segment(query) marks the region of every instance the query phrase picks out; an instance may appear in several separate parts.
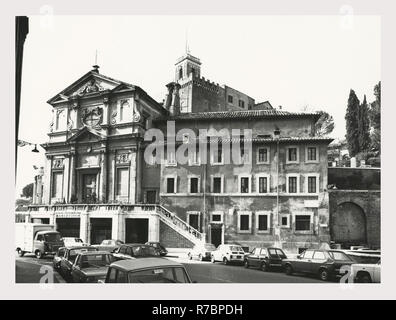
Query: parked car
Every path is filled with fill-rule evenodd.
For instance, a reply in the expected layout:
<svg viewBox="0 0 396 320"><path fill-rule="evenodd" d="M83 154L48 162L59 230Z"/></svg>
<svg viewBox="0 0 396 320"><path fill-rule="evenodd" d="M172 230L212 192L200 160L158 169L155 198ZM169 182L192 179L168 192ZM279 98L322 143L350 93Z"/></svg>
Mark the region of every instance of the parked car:
<svg viewBox="0 0 396 320"><path fill-rule="evenodd" d="M380 283L381 281L381 264L379 260L376 264L352 264L351 267L351 276L354 282L361 283Z"/></svg>
<svg viewBox="0 0 396 320"><path fill-rule="evenodd" d="M71 278L73 282L84 283L89 283L96 282L96 283L100 280L104 280L106 276L108 268L114 261L113 255L107 251L86 251L78 254L72 267Z"/></svg>
<svg viewBox="0 0 396 320"><path fill-rule="evenodd" d="M158 251L153 247L149 245L143 244L123 244L115 251L114 251L113 255L116 260L133 259L145 257L155 257L160 255Z"/></svg>
<svg viewBox="0 0 396 320"><path fill-rule="evenodd" d="M276 248L267 248L255 247L251 253L245 256L244 265L247 268L252 267L259 268L264 271L268 271L270 268L277 267L282 267L282 261L287 258L286 254L284 253L282 249Z"/></svg>
<svg viewBox="0 0 396 320"><path fill-rule="evenodd" d="M123 260L112 263L109 268L104 283L192 283L191 279L183 265L177 262L172 261L165 258L157 257L151 257L149 258L131 261L132 260Z"/></svg>
<svg viewBox="0 0 396 320"><path fill-rule="evenodd" d="M124 242L120 240L110 239L106 240L104 240L100 243L102 244L93 245L91 246L95 247L99 250L105 250L103 251L113 252L121 246Z"/></svg>
<svg viewBox="0 0 396 320"><path fill-rule="evenodd" d="M60 266L56 269L58 269L60 274L62 274L66 279L70 280L71 276L72 267L78 254L83 252L94 251L98 251L97 248L92 247L88 246L76 246L74 247L63 247L54 258L54 260L53 264L56 263Z"/></svg>
<svg viewBox="0 0 396 320"><path fill-rule="evenodd" d="M88 246L89 244L83 242L81 238L69 237L63 237L62 239L64 243L65 247L82 246Z"/></svg>
<svg viewBox="0 0 396 320"><path fill-rule="evenodd" d="M221 261L225 264L234 263L239 263L243 264L244 260L245 253L243 249L240 245L230 244L220 244L215 251L212 251L211 256L211 262L214 263L217 261Z"/></svg>
<svg viewBox="0 0 396 320"><path fill-rule="evenodd" d="M62 259L63 259L66 249L66 247L63 247L59 248L55 255L53 259L53 268L58 271L60 270L60 264Z"/></svg>
<svg viewBox="0 0 396 320"><path fill-rule="evenodd" d="M343 252L351 258L355 263L362 264L375 264L379 262L381 258L381 252L379 251L370 251L370 253L365 252L367 251L357 250L343 250Z"/></svg>
<svg viewBox="0 0 396 320"><path fill-rule="evenodd" d="M300 255L299 255L294 259L285 259L281 262L287 275L290 275L294 273L304 273L318 275L321 280L327 281L335 277L339 277L343 275L339 272L342 265L351 265L355 262L343 252L338 250L321 250L307 249Z"/></svg>
<svg viewBox="0 0 396 320"><path fill-rule="evenodd" d="M188 252L188 257L191 261L194 257L201 261L204 260L209 260L210 262L211 258L212 252L216 251L216 247L213 244L209 243L201 243L203 244L198 244L194 246L192 250Z"/></svg>
<svg viewBox="0 0 396 320"><path fill-rule="evenodd" d="M152 241L144 243L147 245L149 245L155 248L161 257L162 256L166 256L168 253L167 249L159 242L150 242Z"/></svg>

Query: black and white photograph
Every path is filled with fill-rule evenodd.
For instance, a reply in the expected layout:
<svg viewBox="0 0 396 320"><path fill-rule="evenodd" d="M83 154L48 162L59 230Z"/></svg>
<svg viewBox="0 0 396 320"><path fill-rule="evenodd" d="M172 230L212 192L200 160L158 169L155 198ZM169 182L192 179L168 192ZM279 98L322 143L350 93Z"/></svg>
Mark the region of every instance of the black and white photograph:
<svg viewBox="0 0 396 320"><path fill-rule="evenodd" d="M26 285L56 300L61 290L74 290L77 300L90 289L95 297L109 299L115 284L125 292L142 290L142 297L158 297L169 288L188 299L206 291L213 298L217 289L229 292L217 299L242 298L263 299L254 293L277 287L276 300L282 292L308 289L311 296L327 289L357 298L370 288L380 288L384 283L383 267L385 238L384 231L383 173L384 157L381 94L384 73L383 62L384 21L378 12L370 13L356 5L341 2L322 13L318 10L290 14L273 11L246 12L221 14L218 10L205 14L204 10L181 12L155 10L97 13L74 9L69 12L51 3L39 5L34 14L20 13L12 17L15 45L14 58L15 122L15 138L10 144L10 152L15 152L15 170L2 166L14 179L13 212L7 213L10 223L6 228L15 235L12 247L13 277L9 281L19 289ZM238 305L216 306L215 314L243 314ZM184 317L190 310L174 309L176 317ZM169 314L160 304L151 314Z"/></svg>

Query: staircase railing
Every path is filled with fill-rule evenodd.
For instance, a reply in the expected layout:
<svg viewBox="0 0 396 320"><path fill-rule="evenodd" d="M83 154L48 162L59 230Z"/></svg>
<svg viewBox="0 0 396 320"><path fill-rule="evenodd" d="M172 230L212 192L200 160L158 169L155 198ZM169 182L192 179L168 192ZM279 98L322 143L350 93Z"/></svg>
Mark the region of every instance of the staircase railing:
<svg viewBox="0 0 396 320"><path fill-rule="evenodd" d="M186 222L170 211L161 205L157 205L156 207L156 211L161 217L165 217L168 221L174 222L172 223L177 226L191 235L196 239L201 241L205 240L203 238L203 234L191 226Z"/></svg>

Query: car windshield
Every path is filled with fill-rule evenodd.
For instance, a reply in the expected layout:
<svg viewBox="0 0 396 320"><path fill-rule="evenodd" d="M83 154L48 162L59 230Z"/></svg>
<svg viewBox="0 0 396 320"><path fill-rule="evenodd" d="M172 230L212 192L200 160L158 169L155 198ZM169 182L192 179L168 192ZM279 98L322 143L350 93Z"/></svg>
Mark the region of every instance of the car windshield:
<svg viewBox="0 0 396 320"><path fill-rule="evenodd" d="M205 244L204 247L206 250L212 250L212 251L216 250L216 247L212 244Z"/></svg>
<svg viewBox="0 0 396 320"><path fill-rule="evenodd" d="M76 238L74 238L74 241L78 243L83 243L82 239Z"/></svg>
<svg viewBox="0 0 396 320"><path fill-rule="evenodd" d="M50 242L57 242L61 241L61 235L58 233L46 233L48 234L44 234L45 241Z"/></svg>
<svg viewBox="0 0 396 320"><path fill-rule="evenodd" d="M81 267L82 269L86 268L95 267L102 267L110 265L114 260L113 256L109 254L91 254L87 255L83 255L81 259Z"/></svg>
<svg viewBox="0 0 396 320"><path fill-rule="evenodd" d="M328 252L330 256L330 257L334 259L335 260L351 260L347 255L342 252L336 251L330 251Z"/></svg>
<svg viewBox="0 0 396 320"><path fill-rule="evenodd" d="M155 268L147 270L138 271L129 273L128 278L129 283L188 283L190 282L183 267L165 267L163 268Z"/></svg>
<svg viewBox="0 0 396 320"><path fill-rule="evenodd" d="M148 256L153 256L157 255L157 253L154 247L144 245L146 246L136 246L132 248L133 254L133 256L137 257Z"/></svg>
<svg viewBox="0 0 396 320"><path fill-rule="evenodd" d="M242 247L238 246L230 246L230 250L233 251L243 251Z"/></svg>

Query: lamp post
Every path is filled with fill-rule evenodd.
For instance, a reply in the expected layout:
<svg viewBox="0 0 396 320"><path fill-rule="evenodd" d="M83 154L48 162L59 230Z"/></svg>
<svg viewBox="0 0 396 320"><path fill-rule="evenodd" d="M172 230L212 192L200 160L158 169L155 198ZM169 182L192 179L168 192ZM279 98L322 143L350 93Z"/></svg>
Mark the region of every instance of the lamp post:
<svg viewBox="0 0 396 320"><path fill-rule="evenodd" d="M277 144L276 159L277 159L276 164L276 193L277 191L276 200L276 214L274 218L274 228L275 242L275 246L279 248L282 248L282 243L280 240L280 236L279 215L279 161L279 147L280 131L277 127L274 131L274 136L276 140Z"/></svg>

